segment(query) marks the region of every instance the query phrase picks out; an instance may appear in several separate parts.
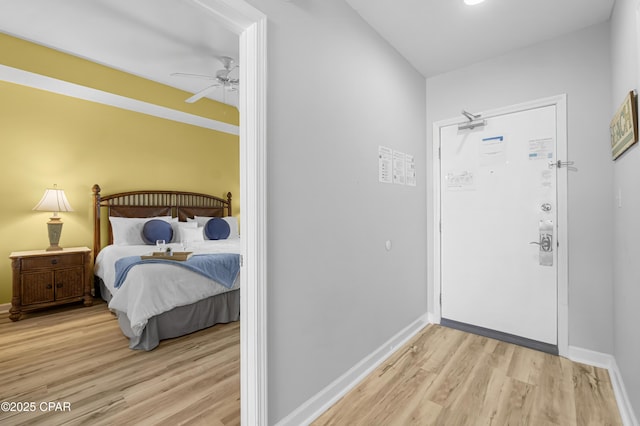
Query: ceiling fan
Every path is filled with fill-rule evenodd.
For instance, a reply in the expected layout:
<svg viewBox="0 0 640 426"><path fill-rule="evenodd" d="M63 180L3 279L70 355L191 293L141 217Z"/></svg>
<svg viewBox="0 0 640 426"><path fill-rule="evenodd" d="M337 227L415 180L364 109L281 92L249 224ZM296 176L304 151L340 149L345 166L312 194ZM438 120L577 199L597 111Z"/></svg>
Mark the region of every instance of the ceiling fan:
<svg viewBox="0 0 640 426"><path fill-rule="evenodd" d="M185 73L176 72L169 74L172 76L213 80L214 83L197 92L192 96L184 101L188 103L193 103L213 92L220 87L224 90L238 91L239 79L230 77L229 75L237 66L233 58L226 56L221 56L217 58L222 62L224 68L216 71L215 76Z"/></svg>

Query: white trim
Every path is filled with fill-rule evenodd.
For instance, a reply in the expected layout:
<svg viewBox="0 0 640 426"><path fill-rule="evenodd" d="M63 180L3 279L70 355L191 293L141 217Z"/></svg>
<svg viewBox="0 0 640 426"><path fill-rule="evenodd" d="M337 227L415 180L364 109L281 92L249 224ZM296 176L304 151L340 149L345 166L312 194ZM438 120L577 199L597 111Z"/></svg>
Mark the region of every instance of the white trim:
<svg viewBox="0 0 640 426"><path fill-rule="evenodd" d="M243 0L193 0L194 3L240 37L239 45L240 81L239 103L240 123L240 187L241 221L243 228L242 244L244 256L241 278L240 360L241 368L240 377L241 425L261 426L268 424L267 375L267 269L266 188L267 172L266 168L267 120L267 16Z"/></svg>
<svg viewBox="0 0 640 426"><path fill-rule="evenodd" d="M260 426L268 424L267 373L267 306L266 302L267 284L266 180L267 106L267 16L243 0L198 0L197 4L214 16L240 36L239 62L244 65L240 68L241 89L239 95L240 126L233 131L240 136L240 164L241 210L240 219L243 226L243 247L244 259L241 277L241 305L242 319L240 323L241 405L241 421L243 425ZM129 99L136 107L144 107L142 113L151 114L147 111L161 112L168 114L165 118L177 121L191 115L177 111ZM198 117L193 125L213 124L214 120Z"/></svg>
<svg viewBox="0 0 640 426"><path fill-rule="evenodd" d="M569 261L568 214L568 167L557 168L556 194L557 198L557 241L559 245L557 252L558 306L558 345L559 355L563 356L567 353L569 344L569 317L568 302L569 270L568 265ZM568 136L567 95L563 94L547 100L556 104L556 160L568 161Z"/></svg>
<svg viewBox="0 0 640 426"><path fill-rule="evenodd" d="M63 95L85 100L166 119L235 135L239 135L239 127L231 124L176 110L142 101L76 84L46 76L0 64L0 80Z"/></svg>
<svg viewBox="0 0 640 426"><path fill-rule="evenodd" d="M263 15L240 35L240 55L242 66L240 72L240 78L243 83L240 93L241 141L241 222L243 226L243 249L246 257L242 274L245 279L241 284L241 310L242 314L241 327L241 425L268 425L267 374L267 182L267 155L266 110L267 58L266 53L267 21L266 16Z"/></svg>
<svg viewBox="0 0 640 426"><path fill-rule="evenodd" d="M244 257L241 276L241 306L242 318L240 322L240 400L242 425L260 426L268 424L267 373L267 269L266 188L267 172L266 168L267 120L267 17L243 0L199 0L195 3L240 36L239 47L240 78L241 84L239 95L240 133L240 172L241 212L240 219L243 226L243 237L242 241Z"/></svg>
<svg viewBox="0 0 640 426"><path fill-rule="evenodd" d="M244 0L190 0L195 4L199 6L205 10L216 19L216 21L224 26L230 31L239 35L255 24L263 21L265 15ZM238 62L244 65L244 62Z"/></svg>
<svg viewBox="0 0 640 426"><path fill-rule="evenodd" d="M440 131L441 127L445 127L450 120L433 122L433 129L432 146L433 154L432 158L433 180L433 245L431 250L433 262L433 272L432 307L432 311L427 313L431 323L439 324L441 320L441 305L440 301L441 293L441 258L440 254L441 246L441 235L440 224L441 218L440 214L441 208L441 190L440 177L441 173L440 162Z"/></svg>
<svg viewBox="0 0 640 426"><path fill-rule="evenodd" d="M619 369L615 358L613 358L611 367L609 369L609 373L616 399L622 420L625 426L639 426L640 424L635 414L627 393L620 370Z"/></svg>
<svg viewBox="0 0 640 426"><path fill-rule="evenodd" d="M315 395L306 401L286 417L278 422L275 426L301 426L310 424L352 389L403 345L422 330L428 323L426 316L422 316L403 329L366 357Z"/></svg>
<svg viewBox="0 0 640 426"><path fill-rule="evenodd" d="M567 223L568 219L567 208L568 202L567 179L567 167L558 169L557 190L557 215L558 225L557 229L560 246L558 253L558 349L560 355L566 356L568 348L568 236ZM433 144L432 148L433 158L432 164L433 172L433 219L433 244L431 252L433 257L433 268L432 311L427 313L431 323L440 323L441 317L440 297L441 291L441 261L440 252L441 244L439 228L441 217L440 193L441 195L439 150L440 144L440 131L442 127L463 123L467 120L462 116L454 118L433 122ZM492 110L480 113L484 119L520 111L552 105L556 106L557 144L556 149L556 158L567 162L567 124L566 93L556 96L532 101Z"/></svg>
<svg viewBox="0 0 640 426"><path fill-rule="evenodd" d="M574 346L569 346L565 357L572 361L585 364L596 367L609 369L612 366L613 356L609 354L594 351Z"/></svg>
<svg viewBox="0 0 640 426"><path fill-rule="evenodd" d="M640 426L631 404L623 381L622 376L615 359L612 355L572 346L569 346L567 352L567 358L573 361L601 368L604 368L608 370L623 425L628 426Z"/></svg>

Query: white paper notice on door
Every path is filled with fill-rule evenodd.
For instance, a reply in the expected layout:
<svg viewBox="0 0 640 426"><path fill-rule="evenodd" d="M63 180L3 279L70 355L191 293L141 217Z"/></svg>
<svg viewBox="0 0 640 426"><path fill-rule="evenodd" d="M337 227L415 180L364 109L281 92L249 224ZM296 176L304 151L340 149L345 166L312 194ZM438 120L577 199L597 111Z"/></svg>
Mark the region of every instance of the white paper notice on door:
<svg viewBox="0 0 640 426"><path fill-rule="evenodd" d="M530 160L552 160L554 151L554 142L553 138L544 138L538 139L529 140L529 151L528 155Z"/></svg>
<svg viewBox="0 0 640 426"><path fill-rule="evenodd" d="M480 157L480 166L486 166L504 164L506 159L505 154L505 136L493 136L493 137L482 138L479 151Z"/></svg>
<svg viewBox="0 0 640 426"><path fill-rule="evenodd" d="M393 150L390 148L382 146L379 146L378 150L379 158L379 182L386 183L393 183Z"/></svg>
<svg viewBox="0 0 640 426"><path fill-rule="evenodd" d="M446 189L449 191L476 191L475 174L473 171L467 170L461 171L450 171L445 174Z"/></svg>

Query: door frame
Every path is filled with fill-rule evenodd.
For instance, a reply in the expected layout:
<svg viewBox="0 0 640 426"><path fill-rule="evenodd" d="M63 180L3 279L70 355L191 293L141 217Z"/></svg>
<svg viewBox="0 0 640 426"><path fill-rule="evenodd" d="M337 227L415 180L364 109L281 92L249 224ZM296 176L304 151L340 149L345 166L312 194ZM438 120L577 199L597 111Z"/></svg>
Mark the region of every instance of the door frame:
<svg viewBox="0 0 640 426"><path fill-rule="evenodd" d="M242 226L241 244L243 256L240 290L240 309L242 316L240 323L240 364L241 424L246 425L268 425L267 403L267 243L266 220L267 172L266 168L267 116L267 16L243 0L191 0L220 24L239 36L239 77L242 84L239 94L240 184L240 222ZM10 82L144 113L234 134L237 127L225 123L135 100L5 66L0 65L0 80Z"/></svg>
<svg viewBox="0 0 640 426"><path fill-rule="evenodd" d="M242 83L239 94L240 136L240 194L242 237L241 241L243 257L240 278L240 309L242 317L240 323L240 391L241 425L268 425L267 372L267 265L266 154L267 131L266 127L267 107L267 16L244 0L190 0L200 6L220 23L239 36L239 78Z"/></svg>
<svg viewBox="0 0 640 426"><path fill-rule="evenodd" d="M557 169L557 241L559 245L557 249L558 266L557 271L557 307L558 347L559 355L567 357L568 351L568 221L568 175L566 166ZM462 116L433 122L432 154L433 180L433 245L431 250L433 263L432 311L428 313L431 322L439 324L441 320L441 235L440 231L441 215L441 196L442 186L440 180L441 167L440 162L441 128L468 122L466 118ZM548 106L556 106L556 160L567 161L568 144L567 131L567 94L559 95L481 112L482 119L489 119L493 117Z"/></svg>

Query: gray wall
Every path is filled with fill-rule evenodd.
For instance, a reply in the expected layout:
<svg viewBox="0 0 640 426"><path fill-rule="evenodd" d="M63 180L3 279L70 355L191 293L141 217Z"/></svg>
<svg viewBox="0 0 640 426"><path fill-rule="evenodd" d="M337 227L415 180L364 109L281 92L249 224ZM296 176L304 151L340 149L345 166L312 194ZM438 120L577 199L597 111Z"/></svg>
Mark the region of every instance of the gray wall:
<svg viewBox="0 0 640 426"><path fill-rule="evenodd" d="M426 275L425 102L425 79L382 39L342 0L311 1L251 0L252 4L268 16L268 274L268 388L270 424L277 422L427 311ZM418 175L417 188L377 183L378 144L415 155ZM385 251L385 240L392 240L392 251Z"/></svg>
<svg viewBox="0 0 640 426"><path fill-rule="evenodd" d="M632 405L636 415L640 415L640 335L637 328L640 323L640 192L637 187L640 180L640 148L637 144L616 160L614 164L613 193L616 198L620 190L622 194L622 208L616 203L612 206L614 245L613 255L614 261L614 322L615 356ZM640 88L640 77L638 65L640 47L636 30L636 5L640 6L638 0L617 0L611 20L612 93L609 114L613 115L629 90Z"/></svg>
<svg viewBox="0 0 640 426"><path fill-rule="evenodd" d="M476 112L566 93L568 105L568 159L574 161L579 171L569 173L568 201L569 227L569 345L607 353L613 353L613 303L612 284L613 270L611 252L613 247L612 230L612 181L613 177L608 128L610 117L609 25L605 23L559 38L448 73L427 79L427 129L432 129L433 122L458 116L463 108L472 112ZM429 248L433 234L432 217L433 193L432 176L428 175L429 220L428 224ZM433 134L428 130L428 165L432 162L431 150ZM433 276L429 273L429 295L434 281Z"/></svg>

